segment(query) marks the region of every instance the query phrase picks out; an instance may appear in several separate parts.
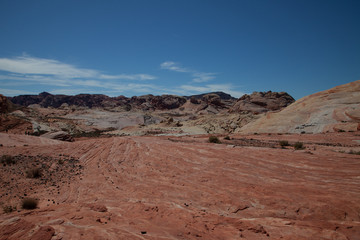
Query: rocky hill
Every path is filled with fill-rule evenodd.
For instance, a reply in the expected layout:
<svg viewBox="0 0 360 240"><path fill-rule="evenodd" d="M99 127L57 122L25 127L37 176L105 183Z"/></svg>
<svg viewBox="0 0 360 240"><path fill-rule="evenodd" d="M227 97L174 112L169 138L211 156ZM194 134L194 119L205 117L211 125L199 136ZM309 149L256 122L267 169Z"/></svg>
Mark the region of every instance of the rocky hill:
<svg viewBox="0 0 360 240"><path fill-rule="evenodd" d="M0 95L0 132L5 132L18 133L22 134L27 131L28 128L32 129L32 124L28 121L25 119L18 116L13 115L10 113L16 110L21 108L20 107L15 105L6 97L2 95Z"/></svg>
<svg viewBox="0 0 360 240"><path fill-rule="evenodd" d="M53 95L47 92L43 92L38 95L22 95L9 98L13 103L24 106L28 106L33 104L37 104L43 107L48 107L59 108L64 104L68 105L72 105L91 108L102 107L113 107L125 104L124 103L121 98L112 98L105 95L95 94L81 94L73 96L63 95Z"/></svg>
<svg viewBox="0 0 360 240"><path fill-rule="evenodd" d="M228 109L232 112L238 112L245 111L258 113L262 112L278 110L288 105L294 101L292 97L286 93L282 92L278 93L270 91L266 93L254 93L250 95L245 95L237 100L230 95L222 92L215 92L197 95L188 96L164 95L158 96L150 95L136 96L129 98L124 96L114 97L110 97L105 95L95 94L81 94L73 96L65 95L55 95L45 92L35 95L22 95L8 98L15 104L21 105L26 107L35 104L45 108L49 107L58 108L65 106L74 106L90 108L112 108L121 107L125 110L137 109L138 110L167 110L179 108L189 101L194 104L205 104Z"/></svg>
<svg viewBox="0 0 360 240"><path fill-rule="evenodd" d="M234 104L230 110L230 112L238 112L247 111L257 113L262 113L266 112L271 111L281 110L295 101L293 97L291 97L288 93L284 92L275 92L270 91L266 92L255 92L250 95L246 94L239 98L237 102Z"/></svg>
<svg viewBox="0 0 360 240"><path fill-rule="evenodd" d="M129 110L134 107L137 109L150 110L163 110L177 108L184 104L186 102L186 98L172 95L165 95L159 96L147 95L129 98L123 96L115 97L110 97L105 95L95 94L81 94L73 96L63 95L54 95L44 92L37 95L22 95L9 98L13 103L24 106L29 106L33 104L37 104L43 107L59 108L63 105L70 106L75 106L91 108L104 108L125 107Z"/></svg>
<svg viewBox="0 0 360 240"><path fill-rule="evenodd" d="M195 134L218 133L229 133L254 120L259 112L279 110L294 100L285 93L259 93L258 96L253 95L246 95L238 100L223 92L217 92L184 97L173 95L165 95L157 96L151 95L135 96L130 98L123 96L113 97L97 94L81 94L73 96L61 95L55 95L44 92L38 95L23 95L10 98L12 102L24 106L22 110L10 114L7 118L21 118L33 126L21 127L17 132L30 132L35 134L65 132L76 136L90 132L111 132L111 134L130 135L164 134ZM239 103L246 101L255 104L262 103L262 110L255 108L238 108ZM14 128L20 124L9 123L3 130Z"/></svg>
<svg viewBox="0 0 360 240"><path fill-rule="evenodd" d="M300 99L280 112L276 113L268 113L263 117L243 127L239 132L246 133L252 132L265 133L315 133L341 131L356 131L360 130L360 80L335 87L331 89L313 94Z"/></svg>

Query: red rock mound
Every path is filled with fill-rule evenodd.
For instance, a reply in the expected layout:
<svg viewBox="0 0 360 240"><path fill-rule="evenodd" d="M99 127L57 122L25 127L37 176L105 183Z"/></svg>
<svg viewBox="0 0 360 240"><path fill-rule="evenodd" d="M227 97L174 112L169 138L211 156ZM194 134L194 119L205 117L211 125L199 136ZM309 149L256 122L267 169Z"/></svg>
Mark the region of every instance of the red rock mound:
<svg viewBox="0 0 360 240"><path fill-rule="evenodd" d="M28 121L24 119L18 117L14 115L8 114L13 111L17 108L12 102L8 100L8 98L0 94L0 132L4 132L17 133L24 134L28 129L32 129L32 124Z"/></svg>
<svg viewBox="0 0 360 240"><path fill-rule="evenodd" d="M341 131L356 131L360 130L360 80L335 87L329 90L319 92L303 98L297 101L280 112L276 113L267 113L267 115L241 128L240 132L245 133L257 132L280 133L302 133L313 133Z"/></svg>
<svg viewBox="0 0 360 240"><path fill-rule="evenodd" d="M11 218L4 222L0 224L0 239L12 240L16 240L20 239L25 240L51 240L55 232L54 228L47 226L37 226L30 222L14 217L16 218Z"/></svg>
<svg viewBox="0 0 360 240"><path fill-rule="evenodd" d="M7 113L15 110L16 108L12 102L6 97L0 94L0 113Z"/></svg>
<svg viewBox="0 0 360 240"><path fill-rule="evenodd" d="M279 110L289 105L295 101L288 93L284 92L275 92L269 91L267 92L255 92L250 95L245 94L240 98L238 100L230 110L230 112L241 112L246 111L256 113L261 113L271 111Z"/></svg>

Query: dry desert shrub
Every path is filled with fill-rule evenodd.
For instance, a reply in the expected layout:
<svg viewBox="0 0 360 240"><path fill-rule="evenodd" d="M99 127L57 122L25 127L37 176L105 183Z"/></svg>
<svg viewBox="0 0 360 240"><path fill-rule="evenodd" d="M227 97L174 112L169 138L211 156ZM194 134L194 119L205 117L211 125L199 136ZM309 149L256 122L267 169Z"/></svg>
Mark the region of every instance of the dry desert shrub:
<svg viewBox="0 0 360 240"><path fill-rule="evenodd" d="M39 201L33 198L24 198L22 201L21 205L23 209L33 209L37 208L38 202Z"/></svg>
<svg viewBox="0 0 360 240"><path fill-rule="evenodd" d="M217 138L219 137L214 136L210 136L209 139L210 144L211 143L215 143L219 144L222 142Z"/></svg>
<svg viewBox="0 0 360 240"><path fill-rule="evenodd" d="M42 174L41 171L41 169L39 168L35 168L28 170L26 173L26 177L29 178L40 178Z"/></svg>
<svg viewBox="0 0 360 240"><path fill-rule="evenodd" d="M4 155L0 158L2 159L0 160L2 164L7 165L15 164L16 162L15 160L12 156L8 155Z"/></svg>
<svg viewBox="0 0 360 240"><path fill-rule="evenodd" d="M302 142L296 142L294 145L294 149L296 150L300 150L305 149L305 148Z"/></svg>
<svg viewBox="0 0 360 240"><path fill-rule="evenodd" d="M279 142L279 143L281 147L290 146L289 142L286 140L282 140L280 141Z"/></svg>

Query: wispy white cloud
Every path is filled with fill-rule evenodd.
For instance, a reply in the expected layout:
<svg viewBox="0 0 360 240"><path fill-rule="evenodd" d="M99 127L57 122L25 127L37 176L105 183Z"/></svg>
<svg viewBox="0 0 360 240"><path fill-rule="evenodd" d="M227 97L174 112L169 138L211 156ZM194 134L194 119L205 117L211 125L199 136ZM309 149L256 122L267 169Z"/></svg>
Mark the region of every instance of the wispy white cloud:
<svg viewBox="0 0 360 240"><path fill-rule="evenodd" d="M155 95L166 94L189 95L209 92L220 91L226 92L236 97L240 96L244 93L234 90L236 88L230 84L206 84L206 82L213 81L216 77L217 73L203 72L197 71L186 68L177 63L169 61L161 63L161 68L172 71L186 73L192 80L190 84L181 85L163 86L156 83L156 81L146 82L143 81L156 80L156 76L143 73L129 74L107 74L97 70L92 69L80 68L76 66L51 59L37 58L25 55L14 58L0 58L0 93L8 96L12 96L22 94L37 94L45 89L54 94L102 93L111 96L126 95L130 94L141 95L150 93Z"/></svg>
<svg viewBox="0 0 360 240"><path fill-rule="evenodd" d="M97 71L89 69L83 69L51 59L36 58L27 56L22 56L11 59L7 58L0 58L0 70L9 72L13 73L24 74L47 75L51 75L64 77L69 78L87 78L96 76L98 73Z"/></svg>
<svg viewBox="0 0 360 240"><path fill-rule="evenodd" d="M156 77L148 74L129 74L111 75L101 74L99 78L102 79L117 79L134 80L151 80L156 79Z"/></svg>
<svg viewBox="0 0 360 240"><path fill-rule="evenodd" d="M51 59L38 58L25 55L20 57L10 58L0 58L0 83L4 86L11 87L19 89L19 86L31 86L46 85L48 89L61 87L59 90L54 90L54 92L76 92L81 89L90 92L95 88L101 89L101 91L114 91L123 92L130 89L132 86L129 82L153 80L157 78L153 75L141 73L131 74L118 74L114 75L106 74L97 70L92 69L80 68L76 66ZM5 91L7 89L2 89L9 95L16 94L16 91ZM140 89L147 87L148 90L150 85L143 84ZM134 91L137 89L132 89L130 90ZM23 92L19 92L21 95Z"/></svg>
<svg viewBox="0 0 360 240"><path fill-rule="evenodd" d="M207 73L201 72L197 72L193 74L193 81L197 83L200 83L207 82L216 78L216 73Z"/></svg>
<svg viewBox="0 0 360 240"><path fill-rule="evenodd" d="M19 83L23 85L28 85L36 83L36 84L47 85L66 87L71 86L74 82L69 79L65 79L57 78L53 76L41 75L22 75L18 74L20 75L0 75L0 81L3 80L12 80L11 84L8 83L7 85L19 85Z"/></svg>
<svg viewBox="0 0 360 240"><path fill-rule="evenodd" d="M183 67L178 63L176 63L172 61L166 61L160 64L161 69L163 69L179 72L194 72L191 70Z"/></svg>
<svg viewBox="0 0 360 240"><path fill-rule="evenodd" d="M182 67L181 64L171 61L167 61L160 64L161 69L164 69L172 71L186 73L190 73L192 78L192 81L198 83L200 83L207 82L216 78L216 73L204 72L193 70L189 68Z"/></svg>
<svg viewBox="0 0 360 240"><path fill-rule="evenodd" d="M70 88L72 89L64 88L60 88L62 89L58 89L49 91L49 93L53 94L70 95L87 94L99 94L99 92L94 90L90 90L86 88Z"/></svg>
<svg viewBox="0 0 360 240"><path fill-rule="evenodd" d="M22 90L8 89L0 88L0 92L5 95L8 96L23 95L30 94L28 95L33 94L37 94L39 93L35 93L30 91Z"/></svg>
<svg viewBox="0 0 360 240"><path fill-rule="evenodd" d="M140 95L152 93L155 94L161 94L161 91L159 91L159 86L158 86L151 84L134 84L130 83L124 84L113 84L107 83L109 84L102 85L102 89L100 92L101 94L105 94L109 96L118 96L121 94L125 94L129 92L134 92ZM99 94L99 89L87 88L90 86L97 86L97 82L92 82L94 83L89 83L89 85L84 85L82 88L79 84L77 88L62 88L50 91L50 93L55 94L59 94L74 95L82 93L95 94Z"/></svg>
<svg viewBox="0 0 360 240"><path fill-rule="evenodd" d="M22 56L14 58L0 58L0 71L9 72L8 79L19 80L17 79L30 80L39 80L51 77L51 79L84 79L82 78L88 79L121 80L151 80L156 79L156 77L148 74L123 74L113 75L103 74L97 70L81 68L55 60L51 59L38 58L27 56Z"/></svg>
<svg viewBox="0 0 360 240"><path fill-rule="evenodd" d="M178 87L171 89L166 89L168 92L178 94L184 95L188 95L211 92L215 92L220 91L225 92L235 97L241 97L244 93L240 91L237 91L235 87L231 84L203 84L209 82L216 79L218 73L210 72L203 72L184 67L180 64L172 61L167 61L160 64L161 69L164 69L177 72L188 73L192 79L192 84L182 85Z"/></svg>

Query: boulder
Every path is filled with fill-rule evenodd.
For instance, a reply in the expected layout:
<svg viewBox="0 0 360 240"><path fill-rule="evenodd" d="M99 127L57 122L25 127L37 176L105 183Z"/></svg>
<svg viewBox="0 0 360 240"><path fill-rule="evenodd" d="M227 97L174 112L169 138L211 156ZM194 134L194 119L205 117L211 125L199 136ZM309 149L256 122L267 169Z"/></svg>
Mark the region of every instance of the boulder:
<svg viewBox="0 0 360 240"><path fill-rule="evenodd" d="M6 113L11 112L15 110L16 110L16 106L14 106L14 104L6 97L0 94L0 113Z"/></svg>
<svg viewBox="0 0 360 240"><path fill-rule="evenodd" d="M161 96L155 96L152 100L151 102L155 109L160 110L165 110L178 108L187 102L186 98L174 95L163 95Z"/></svg>
<svg viewBox="0 0 360 240"><path fill-rule="evenodd" d="M57 131L59 132L52 132L46 133L42 135L41 136L41 137L45 137L46 138L58 140L72 142L74 141L74 139L71 135L66 132L62 131Z"/></svg>
<svg viewBox="0 0 360 240"><path fill-rule="evenodd" d="M7 98L5 97L6 96L0 95L0 113L7 113L9 109L8 103L7 102Z"/></svg>
<svg viewBox="0 0 360 240"><path fill-rule="evenodd" d="M190 102L193 104L200 104L200 100L193 96L190 98Z"/></svg>
<svg viewBox="0 0 360 240"><path fill-rule="evenodd" d="M202 99L202 100L208 104L214 105L216 106L220 106L224 105L222 104L220 96L216 94L212 93L213 94L208 94L203 96Z"/></svg>

